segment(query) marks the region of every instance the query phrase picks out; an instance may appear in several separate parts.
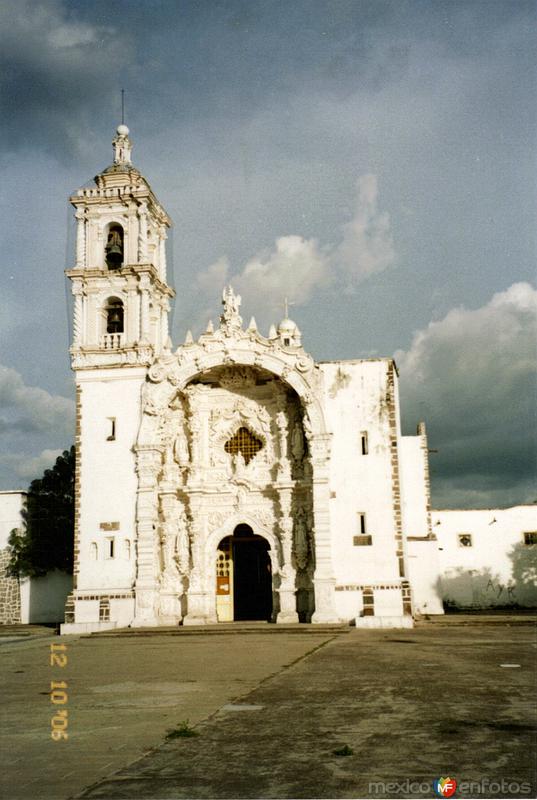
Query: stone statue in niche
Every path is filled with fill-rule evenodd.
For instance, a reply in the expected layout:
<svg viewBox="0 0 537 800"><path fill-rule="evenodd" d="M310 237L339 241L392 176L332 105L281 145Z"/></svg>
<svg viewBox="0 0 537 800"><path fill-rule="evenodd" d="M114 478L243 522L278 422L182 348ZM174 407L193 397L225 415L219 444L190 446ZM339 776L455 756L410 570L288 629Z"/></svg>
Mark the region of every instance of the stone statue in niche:
<svg viewBox="0 0 537 800"><path fill-rule="evenodd" d="M188 465L190 461L190 455L188 438L182 425L178 430L173 445L173 449L175 461L182 467Z"/></svg>
<svg viewBox="0 0 537 800"><path fill-rule="evenodd" d="M190 546L186 515L182 510L177 519L168 520L161 525L162 583L169 587L174 585L177 589L177 581L180 575L188 574L190 563Z"/></svg>
<svg viewBox="0 0 537 800"><path fill-rule="evenodd" d="M192 464L199 465L201 458L201 440L202 424L197 414L193 414L190 421L191 439L191 447L190 452Z"/></svg>
<svg viewBox="0 0 537 800"><path fill-rule="evenodd" d="M171 521L162 522L160 539L161 543L162 565L162 573L170 578L178 577L177 565L175 559L177 544L177 538L176 523Z"/></svg>
<svg viewBox="0 0 537 800"><path fill-rule="evenodd" d="M176 548L175 559L180 573L184 575L188 573L190 564L190 546L187 522L185 513L181 511L177 524Z"/></svg>
<svg viewBox="0 0 537 800"><path fill-rule="evenodd" d="M291 449L294 458L297 462L301 461L304 454L303 432L299 421L297 420L294 426L292 434Z"/></svg>
<svg viewBox="0 0 537 800"><path fill-rule="evenodd" d="M241 452L239 452L233 456L233 463L234 477L239 478L245 475L246 469L246 465L245 460Z"/></svg>
<svg viewBox="0 0 537 800"><path fill-rule="evenodd" d="M296 563L299 570L303 570L306 568L308 560L308 551L309 547L306 523L304 517L304 513L300 510L295 522L295 553Z"/></svg>

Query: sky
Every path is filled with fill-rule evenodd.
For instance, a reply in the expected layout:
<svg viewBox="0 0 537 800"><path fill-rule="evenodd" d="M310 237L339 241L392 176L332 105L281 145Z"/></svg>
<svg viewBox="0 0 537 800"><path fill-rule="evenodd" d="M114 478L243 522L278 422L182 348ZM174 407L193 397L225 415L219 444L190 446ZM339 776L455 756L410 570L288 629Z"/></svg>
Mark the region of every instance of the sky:
<svg viewBox="0 0 537 800"><path fill-rule="evenodd" d="M262 333L282 317L284 296L292 300L291 315L302 330L304 347L318 360L395 356L399 371L404 434L413 434L420 419L428 424L433 507L490 507L537 502L536 342L535 3L522 0L147 0L0 0L0 165L2 180L0 199L1 280L0 295L0 489L25 488L74 438L74 386L68 358L69 326L65 268L73 266L73 220L67 197L112 162L111 141L120 118L120 89L125 88L126 117L134 147L133 159L175 222L169 252L176 295L171 338L180 345L188 329L199 335L210 317L217 319L222 286L228 281L241 293L243 318L254 314Z"/></svg>

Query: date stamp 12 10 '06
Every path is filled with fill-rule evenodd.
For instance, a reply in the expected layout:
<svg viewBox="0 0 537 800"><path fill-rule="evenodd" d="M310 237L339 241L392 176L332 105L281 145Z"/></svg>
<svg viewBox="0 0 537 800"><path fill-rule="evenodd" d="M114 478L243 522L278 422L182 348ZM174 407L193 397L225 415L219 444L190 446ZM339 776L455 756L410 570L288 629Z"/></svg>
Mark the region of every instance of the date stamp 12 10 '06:
<svg viewBox="0 0 537 800"><path fill-rule="evenodd" d="M68 710L67 706L68 700L68 687L66 681L59 681L51 680L50 685L50 700L54 707L54 713L51 719L51 738L55 741L64 741L68 739ZM50 666L54 668L61 669L65 668L68 661L66 644L53 644L50 644Z"/></svg>

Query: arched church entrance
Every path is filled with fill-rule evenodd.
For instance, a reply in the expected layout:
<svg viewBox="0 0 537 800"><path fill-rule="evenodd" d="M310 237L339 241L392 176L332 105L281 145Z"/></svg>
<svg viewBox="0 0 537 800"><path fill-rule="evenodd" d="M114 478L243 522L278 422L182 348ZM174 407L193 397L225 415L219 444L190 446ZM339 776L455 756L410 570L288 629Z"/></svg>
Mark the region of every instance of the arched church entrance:
<svg viewBox="0 0 537 800"><path fill-rule="evenodd" d="M262 536L255 535L250 525L240 524L235 529L232 536L225 537L219 544L217 552L217 584L216 588L217 600L217 616L219 621L261 620L270 621L272 614L272 582L271 563L268 551L270 545Z"/></svg>

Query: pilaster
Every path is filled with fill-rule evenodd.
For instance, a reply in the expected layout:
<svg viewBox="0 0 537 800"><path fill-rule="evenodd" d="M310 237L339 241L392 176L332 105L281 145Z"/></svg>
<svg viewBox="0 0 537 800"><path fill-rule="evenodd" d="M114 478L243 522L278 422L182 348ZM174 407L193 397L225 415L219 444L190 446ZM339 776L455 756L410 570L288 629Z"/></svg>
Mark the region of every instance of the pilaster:
<svg viewBox="0 0 537 800"><path fill-rule="evenodd" d="M331 434L318 434L309 438L309 443L313 473L312 479L314 530L315 570L313 579L315 596L315 610L311 618L312 623L330 623L339 622L335 604L335 587L336 583L332 560L332 546L330 530L329 496L329 475L328 466L329 462Z"/></svg>

